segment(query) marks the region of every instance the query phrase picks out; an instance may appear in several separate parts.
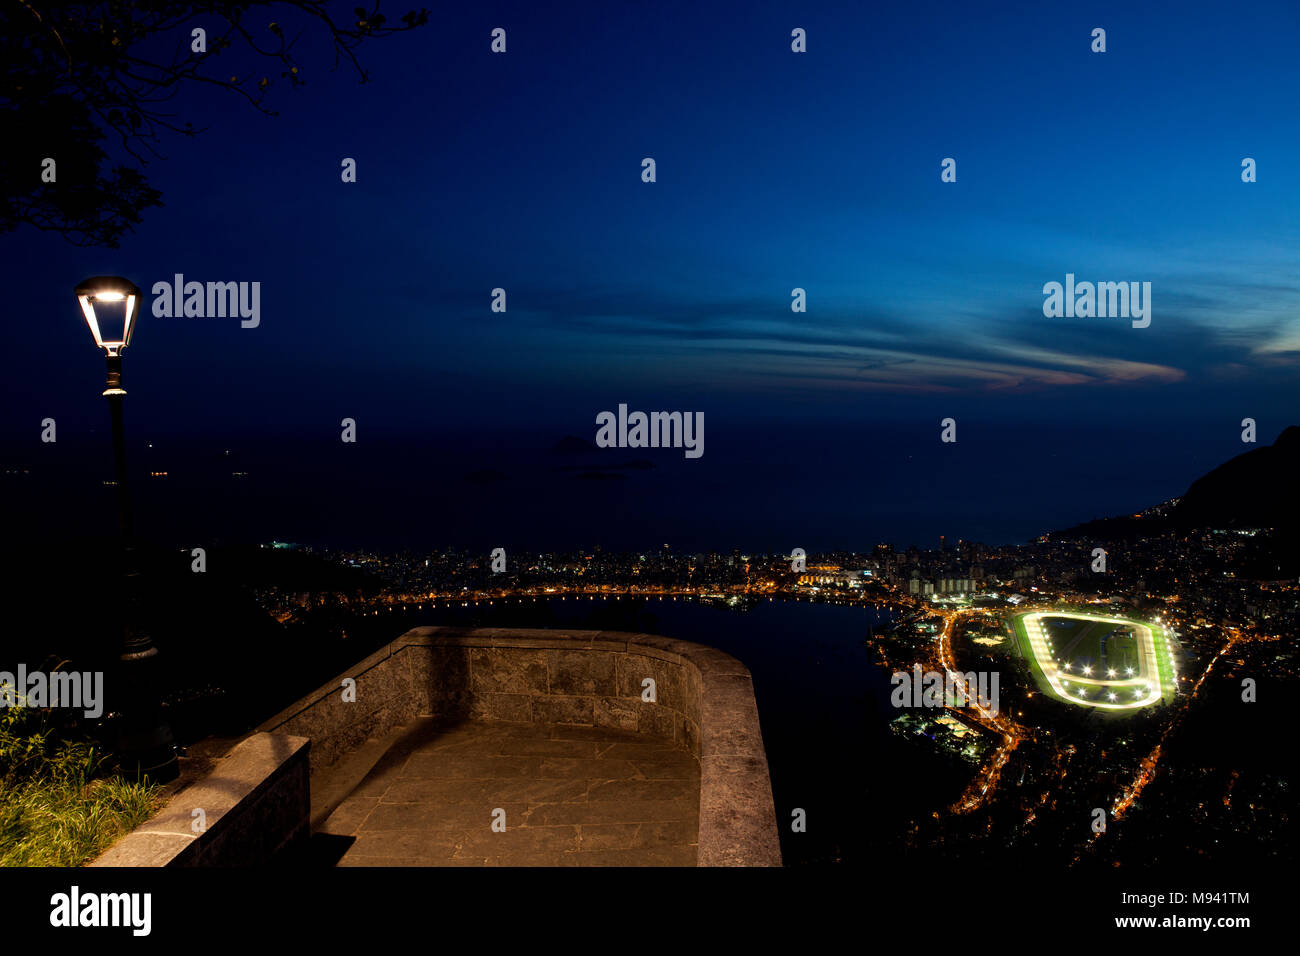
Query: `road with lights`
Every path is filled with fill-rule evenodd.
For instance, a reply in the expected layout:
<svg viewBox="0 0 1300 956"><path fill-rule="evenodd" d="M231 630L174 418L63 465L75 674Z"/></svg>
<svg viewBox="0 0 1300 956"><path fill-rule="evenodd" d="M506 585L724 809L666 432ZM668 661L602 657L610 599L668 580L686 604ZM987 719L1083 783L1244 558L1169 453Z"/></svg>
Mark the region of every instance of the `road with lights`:
<svg viewBox="0 0 1300 956"><path fill-rule="evenodd" d="M951 810L956 813L967 813L976 809L990 799L1010 754L1026 735L1026 731L1004 712L993 713L979 704L975 694L971 694L967 705L961 708L968 720L1000 735L1003 741L989 761L976 775ZM944 623L938 639L938 650L941 664L951 679L960 686L964 684L964 677L956 668L952 639L954 629L960 619L971 611L955 610L944 613Z"/></svg>

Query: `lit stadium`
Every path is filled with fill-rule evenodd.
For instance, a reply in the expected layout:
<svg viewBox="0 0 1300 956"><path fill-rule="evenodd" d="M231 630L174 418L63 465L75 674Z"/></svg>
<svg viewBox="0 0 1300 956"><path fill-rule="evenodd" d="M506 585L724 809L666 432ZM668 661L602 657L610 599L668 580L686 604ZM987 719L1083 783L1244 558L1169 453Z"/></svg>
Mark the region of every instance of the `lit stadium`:
<svg viewBox="0 0 1300 956"><path fill-rule="evenodd" d="M1029 662L1032 673L1043 692L1069 703L1116 711L1134 710L1172 699L1177 689L1172 637L1162 624L1115 616L1050 609L1040 609L1016 614L1010 620L1018 651Z"/></svg>

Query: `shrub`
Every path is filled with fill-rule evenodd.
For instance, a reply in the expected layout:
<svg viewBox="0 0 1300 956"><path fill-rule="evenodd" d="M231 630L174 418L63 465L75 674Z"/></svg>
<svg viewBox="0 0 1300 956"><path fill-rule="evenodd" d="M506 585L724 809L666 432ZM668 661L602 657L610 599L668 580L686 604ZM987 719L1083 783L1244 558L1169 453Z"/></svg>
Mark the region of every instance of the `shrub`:
<svg viewBox="0 0 1300 956"><path fill-rule="evenodd" d="M124 834L150 817L159 807L160 786L132 783L102 774L104 757L93 742L61 739L48 725L45 711L24 706L20 699L17 706L0 707L0 866L79 866L94 858Z"/></svg>

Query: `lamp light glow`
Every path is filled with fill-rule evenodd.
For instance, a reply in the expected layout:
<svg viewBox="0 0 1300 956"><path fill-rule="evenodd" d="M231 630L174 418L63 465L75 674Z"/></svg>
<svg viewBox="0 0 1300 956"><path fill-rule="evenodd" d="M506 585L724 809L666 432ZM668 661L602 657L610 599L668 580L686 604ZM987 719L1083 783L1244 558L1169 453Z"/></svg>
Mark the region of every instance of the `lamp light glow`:
<svg viewBox="0 0 1300 956"><path fill-rule="evenodd" d="M108 357L117 356L130 344L143 294L135 284L124 278L112 276L99 276L87 279L77 285L75 291L85 319L97 346L104 349ZM97 308L98 304L114 303L107 308Z"/></svg>

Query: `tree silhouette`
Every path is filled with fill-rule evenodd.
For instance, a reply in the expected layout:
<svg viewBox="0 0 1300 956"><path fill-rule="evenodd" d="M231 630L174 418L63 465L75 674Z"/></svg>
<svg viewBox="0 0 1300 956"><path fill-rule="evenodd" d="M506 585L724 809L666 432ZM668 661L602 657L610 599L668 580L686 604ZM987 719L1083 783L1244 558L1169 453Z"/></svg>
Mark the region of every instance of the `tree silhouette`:
<svg viewBox="0 0 1300 956"><path fill-rule="evenodd" d="M362 84L369 78L356 53L363 42L426 25L428 10L410 10L392 26L376 5L370 10L328 0L263 0L259 2L163 2L159 0L113 0L73 4L59 0L6 0L0 6L0 128L5 146L0 152L0 233L27 226L60 233L75 245L116 247L149 207L162 205L161 193L148 184L143 171L167 134L194 136L201 132L176 112L186 90L200 84L222 88L244 98L251 107L272 116L265 99L277 82L299 88L306 82L292 51L306 33L330 40L336 69L342 63L356 70Z"/></svg>

